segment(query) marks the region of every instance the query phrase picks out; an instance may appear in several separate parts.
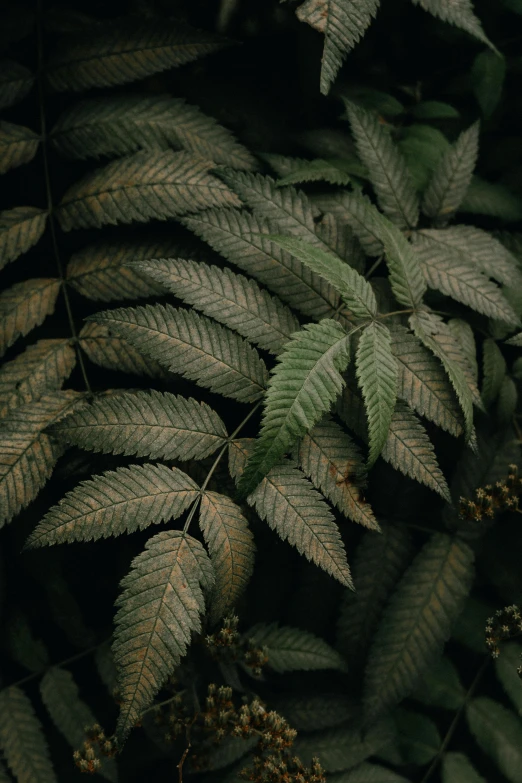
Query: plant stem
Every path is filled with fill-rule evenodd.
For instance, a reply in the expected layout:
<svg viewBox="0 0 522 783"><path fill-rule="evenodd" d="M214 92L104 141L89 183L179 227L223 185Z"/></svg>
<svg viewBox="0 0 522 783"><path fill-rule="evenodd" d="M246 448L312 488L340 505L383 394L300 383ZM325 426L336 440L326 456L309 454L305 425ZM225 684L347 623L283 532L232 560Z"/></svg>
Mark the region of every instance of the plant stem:
<svg viewBox="0 0 522 783"><path fill-rule="evenodd" d="M59 662L52 664L37 672L35 672L8 685L5 688L21 686L33 680L42 676L51 669L64 667L91 654L104 645L109 640L105 639L105 640Z"/></svg>

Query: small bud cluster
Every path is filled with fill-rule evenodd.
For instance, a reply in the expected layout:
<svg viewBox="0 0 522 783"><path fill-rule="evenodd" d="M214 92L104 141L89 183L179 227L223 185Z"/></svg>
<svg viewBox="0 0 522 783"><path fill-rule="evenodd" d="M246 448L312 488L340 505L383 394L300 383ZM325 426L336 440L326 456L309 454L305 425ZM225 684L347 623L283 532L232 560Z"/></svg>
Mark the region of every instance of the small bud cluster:
<svg viewBox="0 0 522 783"><path fill-rule="evenodd" d="M504 641L514 638L522 633L522 618L520 609L517 605L512 605L496 611L495 616L488 618L485 630L486 634L486 644L493 658L498 658L500 654L500 644ZM522 665L517 669L519 676L522 676Z"/></svg>
<svg viewBox="0 0 522 783"><path fill-rule="evenodd" d="M76 765L80 771L92 774L100 770L101 764L100 756L108 758L115 756L118 751L115 741L111 738L106 736L102 728L99 724L95 724L91 727L85 727L86 738L81 749L74 752L73 757Z"/></svg>
<svg viewBox="0 0 522 783"><path fill-rule="evenodd" d="M240 771L240 775L243 779L260 783L325 783L326 779L323 771L317 758L313 758L308 770L296 756L284 761L274 756L263 757L255 756L253 769Z"/></svg>
<svg viewBox="0 0 522 783"><path fill-rule="evenodd" d="M169 701L168 706L164 708L157 708L155 719L156 724L162 726L164 730L164 738L166 742L171 743L181 737L186 737L187 730L193 720L189 713L183 697L182 693L175 693L173 697Z"/></svg>
<svg viewBox="0 0 522 783"><path fill-rule="evenodd" d="M257 677L261 676L263 667L268 663L268 657L265 648L259 648L250 640L242 638L237 629L239 620L236 616L224 617L222 627L217 633L209 635L205 638L205 644L214 659L240 662L252 670L252 674Z"/></svg>
<svg viewBox="0 0 522 783"><path fill-rule="evenodd" d="M496 512L510 510L519 512L519 496L522 491L522 480L518 475L517 465L510 465L508 476L505 481L498 481L493 485L487 485L482 488L478 488L475 493L475 499L471 500L461 497L459 503L459 517L469 522L478 523L493 519Z"/></svg>

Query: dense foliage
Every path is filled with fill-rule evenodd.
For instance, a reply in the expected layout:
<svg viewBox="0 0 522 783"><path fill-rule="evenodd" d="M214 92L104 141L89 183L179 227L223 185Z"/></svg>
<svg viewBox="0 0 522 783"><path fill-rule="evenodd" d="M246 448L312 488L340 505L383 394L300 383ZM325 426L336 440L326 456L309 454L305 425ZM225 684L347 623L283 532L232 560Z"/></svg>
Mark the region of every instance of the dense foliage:
<svg viewBox="0 0 522 783"><path fill-rule="evenodd" d="M143 0L54 6L39 0L36 6L9 5L0 16L0 167L4 186L0 192L0 352L0 487L1 547L0 780L39 783L80 780L85 771L116 781L257 781L261 783L440 783L522 782L522 644L520 547L522 322L522 210L519 77L522 3L457 0L307 0L303 3Z"/></svg>

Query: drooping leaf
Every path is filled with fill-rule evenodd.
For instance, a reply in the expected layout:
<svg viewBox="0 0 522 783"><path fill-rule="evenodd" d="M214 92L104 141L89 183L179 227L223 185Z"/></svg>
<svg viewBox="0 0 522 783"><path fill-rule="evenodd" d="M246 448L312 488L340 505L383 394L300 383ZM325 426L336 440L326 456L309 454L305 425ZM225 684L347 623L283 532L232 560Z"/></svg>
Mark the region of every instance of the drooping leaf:
<svg viewBox="0 0 522 783"><path fill-rule="evenodd" d="M442 760L442 783L488 783L483 777L479 775L467 757L460 753L454 752L444 753Z"/></svg>
<svg viewBox="0 0 522 783"><path fill-rule="evenodd" d="M277 672L281 673L289 671L331 669L346 671L346 664L342 657L322 639L307 631L291 627L279 626L276 622L268 625L259 624L255 626L245 633L245 637L258 647L265 648L268 656L268 665Z"/></svg>
<svg viewBox="0 0 522 783"><path fill-rule="evenodd" d="M75 541L90 541L145 529L151 525L178 518L197 497L199 489L193 480L179 469L158 465L145 464L109 471L81 483L73 490L67 493L57 505L51 508L28 539L27 546L31 548Z"/></svg>
<svg viewBox="0 0 522 783"><path fill-rule="evenodd" d="M47 214L45 210L33 207L18 207L0 212L0 268L19 257L39 241L45 229Z"/></svg>
<svg viewBox="0 0 522 783"><path fill-rule="evenodd" d="M324 181L336 185L347 186L351 181L351 173L349 170L350 166L345 167L343 159L332 159L324 160L319 158L314 160L301 160L300 165L296 165L294 169L285 175L279 178L277 182L278 186L283 186L300 184L306 182Z"/></svg>
<svg viewBox="0 0 522 783"><path fill-rule="evenodd" d="M0 121L0 175L13 168L29 162L34 158L38 149L40 138L35 132L25 127L2 121Z"/></svg>
<svg viewBox="0 0 522 783"><path fill-rule="evenodd" d="M75 352L68 339L52 339L50 340L41 340L30 346L21 354L11 361L4 364L0 371L0 416L5 415L8 410L32 401L36 401L47 391L59 389L64 381L71 373L76 361Z"/></svg>
<svg viewBox="0 0 522 783"><path fill-rule="evenodd" d="M234 608L237 601L248 583L253 571L255 551L254 540L246 519L237 505L227 496L214 492L206 491L201 498L199 523L208 548L215 575L215 582L211 612L211 617L214 622Z"/></svg>
<svg viewBox="0 0 522 783"><path fill-rule="evenodd" d="M96 29L96 34L92 35L92 28L84 24L61 38L46 68L48 81L54 90L61 91L69 90L80 91L94 87L105 87L128 83L194 60L222 48L224 42L211 34L186 27L178 21L151 19L131 16L105 22Z"/></svg>
<svg viewBox="0 0 522 783"><path fill-rule="evenodd" d="M34 75L26 68L11 60L3 60L0 64L0 109L6 108L22 100L30 90L34 82Z"/></svg>
<svg viewBox="0 0 522 783"><path fill-rule="evenodd" d="M486 338L482 346L483 352L483 375L481 395L484 404L486 408L490 407L497 397L507 370L506 363L501 351L496 342L490 338Z"/></svg>
<svg viewBox="0 0 522 783"><path fill-rule="evenodd" d="M250 153L234 139L233 135L212 118L205 115L197 107L186 104L182 99L174 99L167 95L150 96L142 95L131 95L82 101L62 115L52 130L50 139L53 146L68 157L84 159L89 157L118 156L129 154L146 148L184 149L207 160L240 169L252 169L255 161Z"/></svg>
<svg viewBox="0 0 522 783"><path fill-rule="evenodd" d="M373 318L377 313L377 304L374 292L368 281L354 269L332 254L315 247L297 238L275 235L270 237L276 245L287 251L300 260L306 266L329 282L339 293L353 315L357 318Z"/></svg>
<svg viewBox="0 0 522 783"><path fill-rule="evenodd" d="M334 728L311 734L298 736L293 748L296 755L306 764L310 764L313 757L318 757L321 765L326 772L336 772L353 769L370 757L376 755L392 743L395 739L395 733L394 728L390 722L384 719L376 722L366 731L347 726ZM342 781L341 776L331 776L332 781Z"/></svg>
<svg viewBox="0 0 522 783"><path fill-rule="evenodd" d="M344 548L337 525L331 512L324 500L293 462L286 460L272 469L246 500L279 536L297 548L299 552L346 586L352 587L352 582ZM252 441L244 440L236 440L231 443L229 454L229 467L231 475L237 481L243 472L246 461L253 449Z"/></svg>
<svg viewBox="0 0 522 783"><path fill-rule="evenodd" d="M42 323L47 316L53 312L60 288L60 280L48 278L32 279L17 283L10 288L0 293L0 357L21 336L25 336L34 328Z"/></svg>
<svg viewBox="0 0 522 783"><path fill-rule="evenodd" d="M0 746L10 769L20 783L58 783L52 766L46 741L44 737L41 725L26 694L18 686L11 686L0 691Z"/></svg>
<svg viewBox="0 0 522 783"><path fill-rule="evenodd" d="M276 699L274 706L277 712L285 717L293 728L299 731L313 731L331 727L345 722L355 716L356 710L354 702L339 693L327 693L315 694L311 693L286 696Z"/></svg>
<svg viewBox="0 0 522 783"><path fill-rule="evenodd" d="M513 783L522 783L522 725L519 718L515 714L493 699L486 697L477 697L467 704L466 711L466 716L469 728L483 751L488 755L507 779Z"/></svg>
<svg viewBox="0 0 522 783"><path fill-rule="evenodd" d="M394 716L398 731L398 747L404 763L422 766L429 764L437 754L441 745L441 738L435 722L424 714L400 708L394 712Z"/></svg>
<svg viewBox="0 0 522 783"><path fill-rule="evenodd" d="M483 42L493 49L494 47L485 34L480 21L474 13L472 0L411 0L414 4L418 5L433 15L448 23L469 33L470 35Z"/></svg>
<svg viewBox="0 0 522 783"><path fill-rule="evenodd" d="M492 115L501 97L506 71L506 65L505 58L498 53L486 49L475 57L471 71L471 78L473 91L484 116L488 118Z"/></svg>
<svg viewBox="0 0 522 783"><path fill-rule="evenodd" d="M246 212L229 209L203 211L180 221L204 240L216 251L279 296L282 300L309 317L318 319L334 312L337 305L337 295L332 286L321 277L313 273L298 260L282 250L268 238L273 232L268 221L251 215Z"/></svg>
<svg viewBox="0 0 522 783"><path fill-rule="evenodd" d="M43 430L83 402L83 395L72 391L56 392L42 395L38 402L31 402L9 411L0 422L0 524L8 522L23 508L33 500L49 478L57 460L63 451L62 447Z"/></svg>
<svg viewBox="0 0 522 783"><path fill-rule="evenodd" d="M118 668L121 708L116 734L120 741L124 739L185 654L193 633L201 630L200 616L205 607L204 594L210 591L214 582L214 575L209 558L201 544L195 539L177 530L157 534L146 543L144 551L133 560L130 572L121 582L122 593L117 601L119 609L115 619L116 629L113 645L114 658Z"/></svg>
<svg viewBox="0 0 522 783"><path fill-rule="evenodd" d="M490 183L474 175L471 180L469 188L459 207L459 211L492 216L507 221L519 221L522 217L522 199L513 193L501 183Z"/></svg>
<svg viewBox="0 0 522 783"><path fill-rule="evenodd" d="M380 521L381 534L367 533L362 539L356 551L353 567L353 576L355 591L344 591L337 622L337 647L349 663L362 661L377 626L384 606L389 596L411 559L413 549L410 535L405 527L399 524Z"/></svg>
<svg viewBox="0 0 522 783"><path fill-rule="evenodd" d="M97 721L89 706L81 699L78 687L71 673L67 670L55 667L48 670L43 677L40 683L40 693L43 702L54 724L70 745L75 750L79 749L85 740L87 727L92 727ZM109 781L117 781L117 772L115 760L101 756L99 774Z"/></svg>
<svg viewBox="0 0 522 783"><path fill-rule="evenodd" d="M296 11L299 19L325 35L321 72L320 88L323 95L328 93L347 54L364 35L376 14L380 4L379 0L350 0L349 4L342 0L306 0Z"/></svg>
<svg viewBox="0 0 522 783"><path fill-rule="evenodd" d="M147 356L143 355L132 345L121 337L111 333L107 325L94 323L86 323L79 335L79 345L93 363L110 370L115 370L157 378L164 378L169 374L154 360Z"/></svg>
<svg viewBox="0 0 522 783"><path fill-rule="evenodd" d="M349 339L345 331L333 320L325 319L318 324L307 324L287 342L278 358L278 363L274 369L266 395L262 424L259 437L238 486L239 491L244 497L252 492L267 473L292 447L296 441L317 423L323 414L327 412L343 388L344 383L341 374L345 370L349 360Z"/></svg>
<svg viewBox="0 0 522 783"><path fill-rule="evenodd" d="M298 446L296 456L299 466L316 487L344 514L355 522L371 529L378 530L379 526L371 507L364 497L362 490L366 479L364 462L357 446L347 433L335 422L326 417L303 437Z"/></svg>
<svg viewBox="0 0 522 783"><path fill-rule="evenodd" d="M449 657L444 656L424 674L420 686L412 693L412 698L426 705L438 707L454 711L459 709L464 702L466 694L465 690L460 680L459 673Z"/></svg>
<svg viewBox="0 0 522 783"><path fill-rule="evenodd" d="M142 261L132 264L132 268L141 271L164 286L178 297L210 317L236 331L251 342L273 353L278 353L293 333L300 328L298 320L286 306L259 287L254 281L217 266L171 258L159 258L154 260Z"/></svg>
<svg viewBox="0 0 522 783"><path fill-rule="evenodd" d="M370 179L375 190L380 208L392 222L402 229L412 228L417 224L419 215L419 202L417 193L400 150L394 144L389 133L373 114L347 102L346 109L359 156L369 173Z"/></svg>
<svg viewBox="0 0 522 783"><path fill-rule="evenodd" d="M62 228L65 232L75 228L98 228L104 225L115 225L120 223L147 222L152 219L164 220L168 218L216 206L239 206L239 200L221 180L209 173L212 163L196 157L185 151L144 150L113 162L87 175L64 194L57 213Z"/></svg>
<svg viewBox="0 0 522 783"><path fill-rule="evenodd" d="M436 660L443 644L449 636L452 624L461 611L470 588L473 576L473 551L465 542L441 532L435 535L423 546L402 578L385 611L370 652L366 669L364 702L367 716L374 717L397 703L414 689L424 674Z"/></svg>
<svg viewBox="0 0 522 783"><path fill-rule="evenodd" d="M418 339L403 327L397 325L391 329L392 341L391 347L398 364L398 380L397 389L398 397L404 400L418 414L428 419L455 436L462 433L462 421L455 394L440 362L422 345Z"/></svg>
<svg viewBox="0 0 522 783"><path fill-rule="evenodd" d="M154 359L171 371L178 373L213 391L243 402L252 402L262 395L268 379L266 368L255 349L232 331L190 310L175 309L170 305L155 305L146 307L122 308L97 314L94 318L97 322L107 325L111 331L122 337L149 358Z"/></svg>
<svg viewBox="0 0 522 783"><path fill-rule="evenodd" d="M477 158L478 152L479 122L461 133L457 140L439 161L424 195L422 206L424 214L433 219L438 218L448 219L455 212L459 209L469 187ZM428 0L428 2L438 2L446 3L448 0Z"/></svg>
<svg viewBox="0 0 522 783"><path fill-rule="evenodd" d="M391 350L391 335L386 326L374 322L363 330L359 339L356 356L356 374L364 401L368 422L369 445L368 466L373 464L381 452L387 439L397 397L397 385L398 367L397 362Z"/></svg>

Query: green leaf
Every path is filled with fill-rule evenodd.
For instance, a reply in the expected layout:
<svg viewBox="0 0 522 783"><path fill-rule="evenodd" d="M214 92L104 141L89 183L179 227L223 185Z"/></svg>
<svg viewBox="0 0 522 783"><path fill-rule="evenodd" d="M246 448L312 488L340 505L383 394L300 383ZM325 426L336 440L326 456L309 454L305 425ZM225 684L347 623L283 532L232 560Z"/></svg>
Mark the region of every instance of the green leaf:
<svg viewBox="0 0 522 783"><path fill-rule="evenodd" d="M498 53L486 49L475 57L471 71L471 80L474 94L485 118L489 118L493 113L501 97L506 71L506 65L505 58Z"/></svg>
<svg viewBox="0 0 522 783"><path fill-rule="evenodd" d="M194 60L221 48L225 42L209 33L192 29L175 20L144 18L140 15L108 21L96 28L95 36L90 28L84 24L61 38L46 68L47 77L52 89L59 91L81 91L94 87L106 87L128 83Z"/></svg>
<svg viewBox="0 0 522 783"><path fill-rule="evenodd" d="M411 111L414 117L418 119L424 119L428 120L433 119L451 119L460 117L460 113L451 105L447 103L433 100L429 100L427 101L422 101L416 104Z"/></svg>
<svg viewBox="0 0 522 783"><path fill-rule="evenodd" d="M519 718L499 703L487 697L478 697L469 702L466 708L466 716L470 730L481 748L492 760L505 777L512 783L522 783L522 725Z"/></svg>
<svg viewBox="0 0 522 783"><path fill-rule="evenodd" d="M53 427L52 434L64 441L92 451L147 457L153 459L178 460L204 459L225 443L227 436L226 428L218 414L205 403L169 393L150 390L146 391L116 391L95 400Z"/></svg>
<svg viewBox="0 0 522 783"><path fill-rule="evenodd" d="M211 619L213 623L233 609L248 583L253 571L255 551L254 540L246 519L237 505L228 497L219 493L206 491L201 498L199 523L208 548L215 575Z"/></svg>
<svg viewBox="0 0 522 783"><path fill-rule="evenodd" d="M315 490L311 484L293 462L286 460L280 464L272 468L256 489L247 498L247 502L254 507L258 514L282 539L286 540L302 554L347 587L353 587L343 543L332 513L320 493ZM229 451L229 467L231 475L237 481L241 475L248 457L252 452L252 442L247 440L236 440L231 443Z"/></svg>
<svg viewBox="0 0 522 783"><path fill-rule="evenodd" d="M346 516L355 522L373 530L379 530L379 525L371 507L365 499L362 491L366 478L365 468L360 450L348 434L335 422L326 417L311 430L301 440L296 451L297 463L316 488Z"/></svg>
<svg viewBox="0 0 522 783"><path fill-rule="evenodd" d="M471 370L473 380L476 386L478 382L478 366L475 339L472 327L465 320L454 318L449 320L447 325L455 341L459 343L466 360Z"/></svg>
<svg viewBox="0 0 522 783"><path fill-rule="evenodd" d="M373 256L381 256L383 251L383 244L381 236L383 216L371 203L367 198L357 193L351 193L347 191L340 191L336 193L324 195L319 194L313 197L313 204L321 212L333 215L341 225L347 225L353 232L359 241L366 255Z"/></svg>
<svg viewBox="0 0 522 783"><path fill-rule="evenodd" d="M406 165L401 153L392 140L391 135L373 114L345 101L346 110L360 159L368 170L370 179L376 193L380 208L392 222L402 229L412 228L417 224L419 215L419 203L417 194Z"/></svg>
<svg viewBox="0 0 522 783"><path fill-rule="evenodd" d="M251 342L272 353L277 354L293 333L300 328L299 322L292 312L277 299L271 296L252 280L217 266L172 258L158 258L131 263L132 268L144 273L164 286L178 297L210 317L236 331Z"/></svg>
<svg viewBox="0 0 522 783"><path fill-rule="evenodd" d="M217 252L264 285L297 310L312 318L318 319L333 312L337 306L337 295L333 287L321 277L313 273L298 260L282 250L268 238L274 232L266 219L258 218L246 212L229 209L204 211L186 218L182 218L181 222L205 241Z"/></svg>
<svg viewBox="0 0 522 783"><path fill-rule="evenodd" d="M199 489L196 483L186 474L177 468L168 468L163 465L144 464L109 471L82 482L73 490L67 493L58 504L50 509L28 539L26 546L32 548L76 541L90 541L142 530L152 525L178 518L198 497Z"/></svg>
<svg viewBox="0 0 522 783"><path fill-rule="evenodd" d="M76 356L69 339L53 339L51 340L41 340L30 346L21 354L11 361L4 364L0 371L0 416L4 416L8 410L30 402L39 400L42 395L48 391L60 389L64 380L69 376L73 369L76 361Z"/></svg>
<svg viewBox="0 0 522 783"><path fill-rule="evenodd" d="M507 370L506 363L501 351L495 341L490 338L485 338L483 345L483 373L482 390L481 394L483 402L486 408L490 408L497 397Z"/></svg>
<svg viewBox="0 0 522 783"><path fill-rule="evenodd" d="M357 271L332 254L315 247L300 239L275 235L270 237L274 243L297 258L311 270L325 279L337 290L353 315L357 318L373 318L377 313L377 304L372 287Z"/></svg>
<svg viewBox="0 0 522 783"><path fill-rule="evenodd" d="M452 752L443 754L442 763L442 783L488 783L485 779L477 773L466 756L460 753Z"/></svg>
<svg viewBox="0 0 522 783"><path fill-rule="evenodd" d="M454 711L459 709L464 702L466 693L461 683L458 672L450 658L443 656L424 674L420 687L415 690L412 696L415 700L432 707L438 707Z"/></svg>
<svg viewBox="0 0 522 783"><path fill-rule="evenodd" d="M11 686L0 691L0 746L9 767L19 783L53 783L57 781L49 756L47 744L43 734L42 728L29 699L19 687Z"/></svg>
<svg viewBox="0 0 522 783"><path fill-rule="evenodd" d="M164 378L169 374L156 361L140 353L128 342L115 334L111 334L109 329L105 324L87 323L82 329L79 335L79 345L93 363L107 369L147 376L154 378Z"/></svg>
<svg viewBox="0 0 522 783"><path fill-rule="evenodd" d="M19 337L27 335L34 327L41 325L45 318L53 312L61 285L59 279L30 279L16 284L0 293L0 357Z"/></svg>
<svg viewBox="0 0 522 783"><path fill-rule="evenodd" d="M395 738L393 728L389 721L381 720L372 725L367 731L358 730L351 727L339 727L307 735L300 735L294 743L293 750L303 763L310 764L314 757L318 757L321 765L326 772L335 772L352 769L368 758L375 755L380 751L390 745ZM334 781L343 781L344 777L336 776L328 779ZM392 777L392 783L396 783Z"/></svg>
<svg viewBox="0 0 522 783"><path fill-rule="evenodd" d="M397 398L397 381L398 369L397 362L391 350L391 336L388 328L375 322L363 329L359 340L356 355L356 375L363 396L368 422L369 444L368 466L373 465L383 448L387 438Z"/></svg>
<svg viewBox="0 0 522 783"><path fill-rule="evenodd" d="M401 137L398 141L398 145L407 163L410 173L419 192L423 193L428 185L432 175L442 156L450 147L450 143L440 130L429 125L423 124L414 124L401 130Z"/></svg>
<svg viewBox="0 0 522 783"><path fill-rule="evenodd" d="M490 183L481 179L477 176L473 176L468 190L460 205L459 211L496 217L506 221L519 221L522 217L522 199L508 190L502 183Z"/></svg>
<svg viewBox="0 0 522 783"><path fill-rule="evenodd" d="M399 708L394 714L399 736L398 745L404 763L422 766L429 764L437 754L441 745L441 738L436 725L431 719L423 714Z"/></svg>
<svg viewBox="0 0 522 783"><path fill-rule="evenodd" d="M57 214L63 231L69 231L76 228L97 228L107 225L136 222L147 222L152 219L162 220L215 206L240 206L237 197L218 179L209 173L212 163L196 157L185 151L178 152L157 150L144 150L109 164L88 174L66 192L58 208Z"/></svg>
<svg viewBox="0 0 522 783"><path fill-rule="evenodd" d="M275 704L276 711L288 720L291 726L298 731L312 731L332 727L355 717L355 708L354 703L341 694L328 693L309 694L286 696L276 699Z"/></svg>
<svg viewBox="0 0 522 783"><path fill-rule="evenodd" d="M522 347L522 332L519 333L511 337L507 340L506 341L507 344L512 345L516 347Z"/></svg>
<svg viewBox="0 0 522 783"><path fill-rule="evenodd" d="M123 308L96 314L93 319L108 326L111 331L122 337L149 358L156 360L172 372L176 372L215 392L242 402L253 402L262 395L268 379L265 366L254 348L230 330L190 310L175 309L169 305L156 305L147 307Z"/></svg>
<svg viewBox="0 0 522 783"><path fill-rule="evenodd" d="M352 85L343 84L341 88L342 92L342 97L347 99L366 110L374 113L372 114L382 117L396 117L404 113L405 110L403 104L394 96L389 93L355 83Z"/></svg>
<svg viewBox="0 0 522 783"><path fill-rule="evenodd" d="M340 0L306 0L296 11L297 17L325 35L321 69L320 88L323 94L327 95L347 54L359 41L364 35L376 14L380 4L380 0L353 0L348 4Z"/></svg>
<svg viewBox="0 0 522 783"><path fill-rule="evenodd" d="M364 762L351 771L328 776L329 783L410 783L407 779L393 771L385 767L371 763Z"/></svg>
<svg viewBox="0 0 522 783"><path fill-rule="evenodd" d="M405 696L409 695L436 660L444 643L449 636L452 624L459 615L470 589L473 576L473 552L465 542L441 532L432 536L419 552L404 575L389 602L371 648L366 669L364 701L367 717L372 718L396 704Z"/></svg>
<svg viewBox="0 0 522 783"><path fill-rule="evenodd" d="M13 168L29 162L34 158L38 149L40 138L35 132L25 127L2 121L0 121L0 175Z"/></svg>
<svg viewBox="0 0 522 783"><path fill-rule="evenodd" d="M245 633L244 637L257 647L265 648L268 656L268 664L275 672L282 673L290 671L332 669L346 671L346 664L342 657L323 640L311 633L300 629L282 626L273 623L268 625L258 624Z"/></svg>
<svg viewBox="0 0 522 783"><path fill-rule="evenodd" d="M439 161L424 195L422 206L424 214L433 219L440 218L447 219L459 209L468 190L477 159L478 152L479 122L460 134L457 140Z"/></svg>
<svg viewBox="0 0 522 783"><path fill-rule="evenodd" d="M47 211L32 207L18 207L0 212L0 269L26 252L39 241L45 230Z"/></svg>
<svg viewBox="0 0 522 783"><path fill-rule="evenodd" d="M509 423L516 411L518 400L518 392L516 383L510 376L505 376L499 391L495 413L499 421L505 425Z"/></svg>
<svg viewBox="0 0 522 783"><path fill-rule="evenodd" d="M485 35L480 21L474 14L471 0L434 0L412 0L413 3L420 6L434 16L440 18L441 20L465 31L472 36L488 45L492 50L496 51L494 46Z"/></svg>
<svg viewBox="0 0 522 783"><path fill-rule="evenodd" d="M522 681L517 670L522 664L522 646L516 642L511 641L508 643L503 643L500 655L494 660L495 673L508 697L517 711L519 716L522 716Z"/></svg>
<svg viewBox="0 0 522 783"><path fill-rule="evenodd" d="M26 616L19 611L10 616L4 628L6 647L11 658L18 664L35 674L41 674L49 665L49 655L46 647L40 638L35 637Z"/></svg>
<svg viewBox="0 0 522 783"><path fill-rule="evenodd" d="M261 429L253 454L249 461L238 486L240 494L244 497L253 491L266 474L292 447L296 441L310 430L329 409L343 388L344 382L341 375L349 363L349 338L343 329L334 321L326 319L317 324L307 324L285 344L273 371L267 392Z"/></svg>
<svg viewBox="0 0 522 783"><path fill-rule="evenodd" d="M28 69L11 60L3 60L0 64L0 109L6 108L22 100L31 89L34 82L34 76Z"/></svg>
<svg viewBox="0 0 522 783"><path fill-rule="evenodd" d="M324 160L319 158L311 161L303 160L294 169L284 176L280 177L277 181L278 187L299 184L306 182L324 181L334 185L347 186L351 181L351 175L350 166L345 167L343 159L334 159Z"/></svg>
<svg viewBox="0 0 522 783"><path fill-rule="evenodd" d="M208 555L198 541L184 533L175 530L159 533L147 541L144 551L133 560L130 571L121 582L122 593L117 600L119 610L115 618L116 628L113 645L114 658L118 669L121 707L115 736L123 741L186 652L192 633L199 633L201 629L200 616L205 608L204 593L212 589L214 576Z"/></svg>

